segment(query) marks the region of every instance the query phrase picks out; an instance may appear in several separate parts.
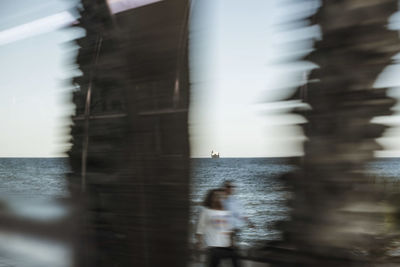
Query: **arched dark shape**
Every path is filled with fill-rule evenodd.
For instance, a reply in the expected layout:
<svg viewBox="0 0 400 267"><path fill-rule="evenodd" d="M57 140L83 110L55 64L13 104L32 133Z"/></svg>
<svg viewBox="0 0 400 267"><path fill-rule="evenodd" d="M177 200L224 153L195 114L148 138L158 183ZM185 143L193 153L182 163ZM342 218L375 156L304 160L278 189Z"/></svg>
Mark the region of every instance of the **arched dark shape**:
<svg viewBox="0 0 400 267"><path fill-rule="evenodd" d="M82 0L81 18L77 26L86 29L86 36L76 41L80 47L77 62L83 75L74 79L80 88L73 97L77 112L72 129L73 146L69 154L72 170L69 183L76 210L75 266L169 266L173 267L186 266L188 258L189 174L189 151L187 122L189 90L187 43L187 21L189 2L185 0L165 0L112 15L104 0L92 1Z"/></svg>

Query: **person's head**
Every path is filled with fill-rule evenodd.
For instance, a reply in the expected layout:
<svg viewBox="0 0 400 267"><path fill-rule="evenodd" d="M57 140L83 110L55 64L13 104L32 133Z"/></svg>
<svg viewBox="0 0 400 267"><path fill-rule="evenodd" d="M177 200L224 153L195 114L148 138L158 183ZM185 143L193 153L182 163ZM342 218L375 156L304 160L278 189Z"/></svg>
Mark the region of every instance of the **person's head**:
<svg viewBox="0 0 400 267"><path fill-rule="evenodd" d="M224 189L211 189L213 190L209 190L204 201L203 205L208 208L213 209L221 209L223 208L222 204L222 200L226 197L226 194Z"/></svg>
<svg viewBox="0 0 400 267"><path fill-rule="evenodd" d="M224 189L226 193L228 196L233 194L234 192L235 187L232 181L228 180L226 181L225 181L223 185L224 187Z"/></svg>

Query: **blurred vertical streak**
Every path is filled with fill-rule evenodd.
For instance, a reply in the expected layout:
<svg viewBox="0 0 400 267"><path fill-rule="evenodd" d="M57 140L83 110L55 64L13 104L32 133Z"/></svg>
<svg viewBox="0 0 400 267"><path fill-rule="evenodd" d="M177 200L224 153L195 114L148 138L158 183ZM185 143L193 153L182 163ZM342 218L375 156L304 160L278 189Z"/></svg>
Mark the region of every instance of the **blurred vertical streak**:
<svg viewBox="0 0 400 267"><path fill-rule="evenodd" d="M186 266L188 257L189 177L189 150L187 122L189 91L187 40L188 0L166 0L111 15L105 1L82 1L81 19L78 26L86 29L86 36L76 41L80 47L77 63L83 74L73 81L81 88L74 93L73 100L76 106L76 113L72 130L73 146L69 154L73 172L70 177L69 187L75 202L75 241L75 266ZM82 141L88 136L86 168L86 190L82 193ZM90 84L91 90L90 114L86 113L89 123L89 130L85 132L85 101ZM103 38L97 61L94 65L92 55L96 53L96 39Z"/></svg>
<svg viewBox="0 0 400 267"><path fill-rule="evenodd" d="M389 241L382 228L385 210L380 204L385 195L382 189L367 178L365 166L373 157L374 151L380 148L375 139L380 137L386 127L370 123L373 117L391 114L391 107L395 104L395 100L387 96L387 88L373 88L375 80L385 67L390 64L394 55L400 51L399 41L397 33L387 28L389 16L397 11L397 0L357 0L335 1L325 0L313 19L321 27L322 39L316 43L315 50L306 58L320 66L311 73L307 90L307 100L312 110L294 111L306 117L308 124L303 128L307 139L304 146L304 155L298 170L283 177L293 191L293 197L289 203L291 210L290 220L279 224L284 236L283 241L272 245L269 249L274 249L278 266L368 266L389 261L384 254ZM296 1L305 3L310 1Z"/></svg>

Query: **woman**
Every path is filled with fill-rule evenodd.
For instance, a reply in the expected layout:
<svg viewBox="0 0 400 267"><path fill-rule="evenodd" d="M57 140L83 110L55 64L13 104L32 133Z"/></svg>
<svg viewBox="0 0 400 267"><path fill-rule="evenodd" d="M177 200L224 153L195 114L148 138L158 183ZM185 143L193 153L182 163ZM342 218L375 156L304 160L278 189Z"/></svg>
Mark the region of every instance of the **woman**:
<svg viewBox="0 0 400 267"><path fill-rule="evenodd" d="M225 197L225 193L223 189L215 189L209 191L204 202L204 208L201 212L197 228L196 234L198 241L198 247L205 243L207 247L208 261L208 267L217 267L222 259L229 258L231 259L234 267L240 267L238 257L232 245L232 236L231 213L228 211L223 209L222 201Z"/></svg>

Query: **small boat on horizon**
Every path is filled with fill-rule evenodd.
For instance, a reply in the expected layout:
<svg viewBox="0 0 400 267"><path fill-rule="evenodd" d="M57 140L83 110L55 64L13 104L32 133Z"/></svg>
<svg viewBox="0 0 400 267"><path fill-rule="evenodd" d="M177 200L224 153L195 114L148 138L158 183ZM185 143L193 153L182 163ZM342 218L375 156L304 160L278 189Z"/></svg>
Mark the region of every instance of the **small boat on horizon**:
<svg viewBox="0 0 400 267"><path fill-rule="evenodd" d="M220 153L212 150L211 153L211 158L220 158Z"/></svg>

